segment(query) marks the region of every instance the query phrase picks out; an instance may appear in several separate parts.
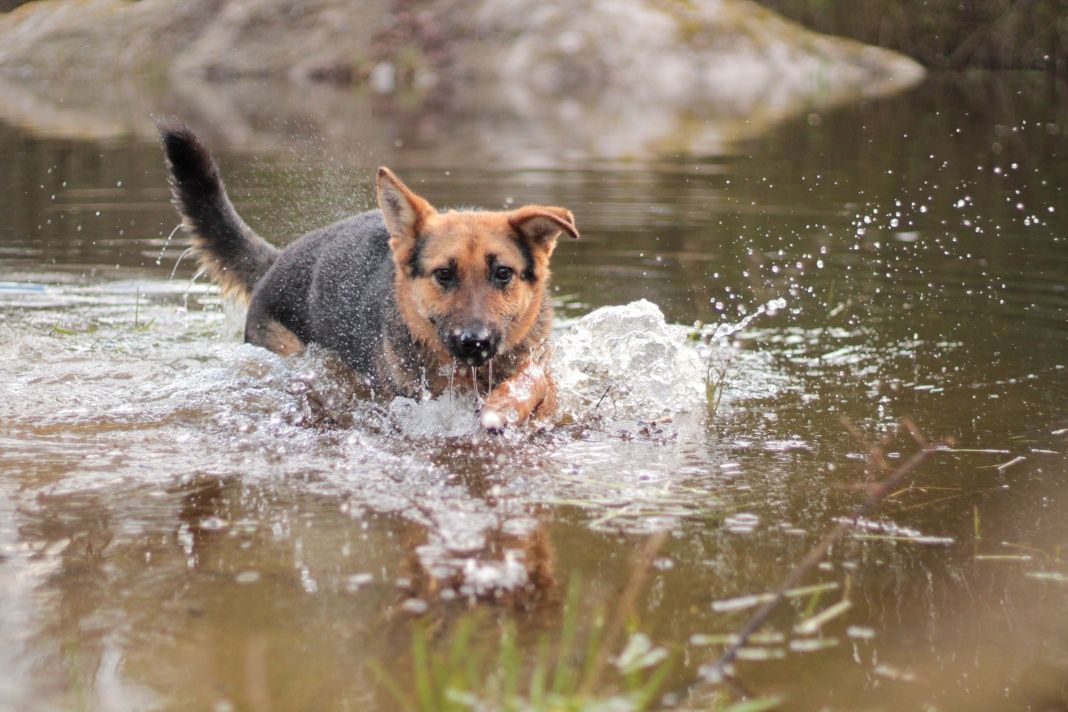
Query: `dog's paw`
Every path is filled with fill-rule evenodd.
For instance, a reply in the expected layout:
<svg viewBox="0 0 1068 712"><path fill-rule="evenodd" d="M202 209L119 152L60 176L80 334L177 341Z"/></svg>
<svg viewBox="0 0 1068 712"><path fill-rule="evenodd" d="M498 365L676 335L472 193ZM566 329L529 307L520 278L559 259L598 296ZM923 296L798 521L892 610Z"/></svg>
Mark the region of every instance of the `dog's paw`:
<svg viewBox="0 0 1068 712"><path fill-rule="evenodd" d="M507 422L503 415L498 411L492 408L487 408L482 411L480 422L482 429L487 432L495 434L499 434L503 432Z"/></svg>

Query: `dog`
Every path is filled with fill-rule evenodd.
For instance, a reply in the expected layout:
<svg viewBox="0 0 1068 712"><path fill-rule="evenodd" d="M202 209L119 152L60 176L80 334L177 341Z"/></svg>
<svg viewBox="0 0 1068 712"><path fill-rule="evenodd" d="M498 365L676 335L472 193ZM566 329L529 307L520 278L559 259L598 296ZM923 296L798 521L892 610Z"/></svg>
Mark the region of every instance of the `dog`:
<svg viewBox="0 0 1068 712"><path fill-rule="evenodd" d="M281 251L260 237L241 219L228 197L216 163L197 136L183 124L162 122L159 126L173 198L200 267L227 295L248 304L244 340L284 356L297 355L312 343L332 352L370 387L373 396L423 398L455 388L485 393L480 419L484 430L496 432L531 419L549 419L556 409L556 388L547 367L553 310L548 293L550 259L561 235L580 238L572 212L559 206L528 205L510 211L436 210L385 167L379 167L375 184L378 207L307 234Z"/></svg>

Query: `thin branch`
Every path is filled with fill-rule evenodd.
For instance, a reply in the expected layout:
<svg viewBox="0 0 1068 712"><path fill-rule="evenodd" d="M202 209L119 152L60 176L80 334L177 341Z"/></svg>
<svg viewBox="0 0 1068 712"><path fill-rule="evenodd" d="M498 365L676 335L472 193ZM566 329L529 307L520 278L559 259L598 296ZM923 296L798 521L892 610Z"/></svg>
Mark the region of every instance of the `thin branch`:
<svg viewBox="0 0 1068 712"><path fill-rule="evenodd" d="M900 424L906 429L916 442L919 447L926 449L930 447L930 443L927 439L911 419L907 417L903 417L900 421Z"/></svg>
<svg viewBox="0 0 1068 712"><path fill-rule="evenodd" d="M882 442L876 444L871 442L848 417L842 416L839 421L843 426L869 453L867 468L868 474L873 474L876 469L885 471L889 469L888 463L884 456L885 448Z"/></svg>
<svg viewBox="0 0 1068 712"><path fill-rule="evenodd" d="M647 539L635 562L630 579L620 598L615 614L610 623L602 643L598 648L588 676L584 681L580 689L580 698L588 696L597 686L607 662L609 651L615 650L617 641L632 614L636 603L653 564L654 559L666 540L667 532L658 532Z"/></svg>
<svg viewBox="0 0 1068 712"><path fill-rule="evenodd" d="M593 411L596 411L600 406L604 399L608 394L611 388L611 384L609 384L599 398L594 406Z"/></svg>
<svg viewBox="0 0 1068 712"><path fill-rule="evenodd" d="M939 452L938 446L929 444L913 455L872 489L868 497L854 509L850 516L839 523L815 546L804 557L774 592L773 598L763 605L749 620L720 657L713 663L702 666L701 673L708 681L719 682L725 678L726 669L737 657L739 650L745 646L750 638L765 622L786 597L786 593L797 586L806 573L818 565L831 549L855 523L877 505L934 452ZM873 451L874 458L881 456Z"/></svg>

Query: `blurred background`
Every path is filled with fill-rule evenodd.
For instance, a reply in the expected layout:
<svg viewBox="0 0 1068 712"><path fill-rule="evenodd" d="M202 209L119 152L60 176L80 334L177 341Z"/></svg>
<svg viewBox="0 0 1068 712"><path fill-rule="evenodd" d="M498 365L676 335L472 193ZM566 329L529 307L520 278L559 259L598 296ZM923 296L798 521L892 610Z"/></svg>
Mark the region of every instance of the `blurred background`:
<svg viewBox="0 0 1068 712"><path fill-rule="evenodd" d="M917 448L910 438L892 436L904 416L929 437L955 445L886 499L803 582L814 587L780 608L735 671L752 698L733 710L1062 710L1068 708L1068 13L1063 0L0 0L0 710L730 709L746 693L712 684L701 671L793 564L863 498L882 471L869 452L883 438L886 465L902 462ZM241 343L242 313L197 279L172 206L154 122L159 115L186 120L206 140L222 169L231 199L254 230L282 246L304 232L374 205L373 169L387 164L437 206L560 204L573 210L582 236L553 253L553 299L565 417L549 431L480 439L472 433L474 403L454 400L376 404L355 398L317 355L287 361ZM584 679L606 620L621 620L619 645L601 650L606 671ZM633 610L618 612L631 581L640 583ZM644 569L634 559L651 541L660 543Z"/></svg>
<svg viewBox="0 0 1068 712"><path fill-rule="evenodd" d="M1063 4L1055 0L976 0L969 2L949 0L858 0L849 3L833 0L764 0L761 4L815 31L848 37L867 43L903 52L933 69L1042 69L1063 73L1068 71L1068 21ZM30 0L0 0L0 12L12 9Z"/></svg>
<svg viewBox="0 0 1068 712"><path fill-rule="evenodd" d="M1063 3L1052 0L974 0L966 3L949 0L904 0L897 2L862 0L847 3L830 0L767 0L763 4L814 30L847 37L905 53L933 70L997 69L1068 72L1068 20Z"/></svg>

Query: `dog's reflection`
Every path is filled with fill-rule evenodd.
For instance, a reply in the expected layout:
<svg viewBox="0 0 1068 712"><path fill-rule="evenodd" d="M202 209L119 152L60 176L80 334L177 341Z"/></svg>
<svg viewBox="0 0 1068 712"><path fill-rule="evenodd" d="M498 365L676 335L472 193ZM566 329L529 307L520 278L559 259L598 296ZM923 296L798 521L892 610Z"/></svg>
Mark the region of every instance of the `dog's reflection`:
<svg viewBox="0 0 1068 712"><path fill-rule="evenodd" d="M406 525L403 541L405 554L404 569L401 610L416 613L422 612L432 601L459 601L471 605L482 602L518 609L529 609L551 601L556 590L555 553L544 521L537 521L519 531L510 531L508 526L494 528L484 533L484 544L475 550L452 551L436 541L436 533L426 527L413 524Z"/></svg>
<svg viewBox="0 0 1068 712"><path fill-rule="evenodd" d="M359 519L333 514L339 510L333 507L319 514L325 519L317 527L314 520L299 536L305 561L292 561L292 576L301 565L316 572L339 571L338 561L312 560L312 551L326 554L337 550L331 546L336 540L357 562L356 567L382 569L392 579L399 596L391 614L419 614L435 603L488 603L516 609L529 609L552 601L556 589L555 556L546 521L529 517L513 517L474 535L474 545L467 536L462 549L449 543L441 528L403 518L381 542L385 546L361 545L363 526ZM226 523L251 514L242 500L251 498L262 501L261 496L250 492L238 478L193 478L182 497L174 538L191 569L222 567L235 570L246 568L245 562L225 560L247 550L251 560L273 561L275 571L264 575L286 577L283 552L254 552L235 545ZM310 541L317 530L331 545L321 546ZM400 554L393 550L399 540Z"/></svg>

